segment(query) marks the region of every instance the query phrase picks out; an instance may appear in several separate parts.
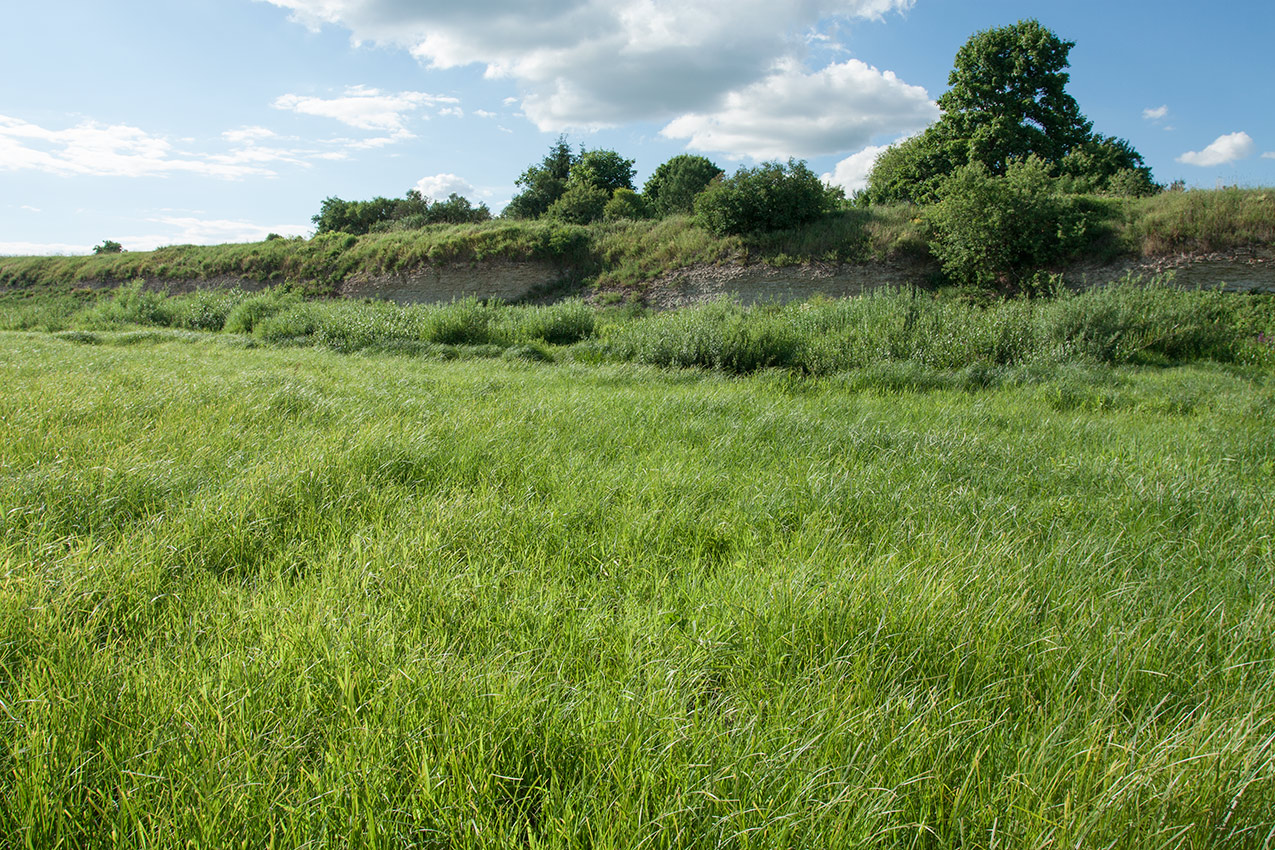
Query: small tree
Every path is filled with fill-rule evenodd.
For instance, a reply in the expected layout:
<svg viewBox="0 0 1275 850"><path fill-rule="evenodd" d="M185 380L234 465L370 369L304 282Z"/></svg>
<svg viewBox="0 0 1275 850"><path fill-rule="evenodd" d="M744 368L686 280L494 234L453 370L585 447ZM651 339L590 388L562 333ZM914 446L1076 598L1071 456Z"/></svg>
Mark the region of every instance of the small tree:
<svg viewBox="0 0 1275 850"><path fill-rule="evenodd" d="M506 217L535 219L542 215L565 193L571 170L577 159L564 136L560 136L539 165L534 165L525 170L515 183L523 190L512 198L503 213Z"/></svg>
<svg viewBox="0 0 1275 850"><path fill-rule="evenodd" d="M643 192L648 204L657 216L693 212L694 198L713 182L724 174L723 170L705 157L683 154L674 157L659 166L645 184Z"/></svg>
<svg viewBox="0 0 1275 850"><path fill-rule="evenodd" d="M756 168L741 167L733 176L715 183L699 195L695 201L696 220L699 224L717 235L742 234L795 227L815 219L834 209L840 197L840 192L826 187L804 162L789 160L787 164L767 162Z"/></svg>
<svg viewBox="0 0 1275 850"><path fill-rule="evenodd" d="M123 253L123 248L120 242L105 239L102 243L94 247L93 251L94 255L111 254Z"/></svg>

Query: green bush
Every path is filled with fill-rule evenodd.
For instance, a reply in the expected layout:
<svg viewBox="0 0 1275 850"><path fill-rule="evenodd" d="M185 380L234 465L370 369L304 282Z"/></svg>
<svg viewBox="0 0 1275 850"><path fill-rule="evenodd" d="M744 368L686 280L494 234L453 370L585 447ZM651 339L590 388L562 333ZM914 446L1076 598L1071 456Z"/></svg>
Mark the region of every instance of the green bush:
<svg viewBox="0 0 1275 850"><path fill-rule="evenodd" d="M796 227L816 219L835 208L840 197L839 191L827 188L804 162L789 160L787 164L768 162L756 168L741 167L734 176L715 183L696 197L694 206L698 223L716 235L737 235Z"/></svg>
<svg viewBox="0 0 1275 850"><path fill-rule="evenodd" d="M632 190L622 188L616 190L611 199L607 201L603 209L603 218L608 220L623 219L629 219L638 220L650 217L650 211L643 197Z"/></svg>
<svg viewBox="0 0 1275 850"><path fill-rule="evenodd" d="M605 189L583 182L572 182L561 196L550 205L545 213L546 218L571 224L587 224L602 218L607 204L611 196Z"/></svg>
<svg viewBox="0 0 1275 850"><path fill-rule="evenodd" d="M1090 221L1079 199L1058 193L1045 163L1034 156L1024 161L1013 161L1004 177L993 175L984 165L976 162L959 168L939 185L939 201L922 213L932 230L931 251L938 258L947 276L956 284L974 289L1020 289L1044 268L1073 256L1085 244Z"/></svg>

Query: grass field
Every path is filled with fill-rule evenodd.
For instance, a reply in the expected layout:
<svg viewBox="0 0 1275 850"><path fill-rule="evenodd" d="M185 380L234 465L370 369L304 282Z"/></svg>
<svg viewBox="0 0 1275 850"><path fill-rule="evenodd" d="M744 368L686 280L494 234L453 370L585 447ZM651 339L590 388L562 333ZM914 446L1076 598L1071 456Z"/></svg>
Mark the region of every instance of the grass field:
<svg viewBox="0 0 1275 850"><path fill-rule="evenodd" d="M4 846L269 847L1272 847L1275 831L1275 378L1268 362L1141 367L1061 362L1002 366L990 387L910 359L816 377L764 370L740 377L612 362L435 359L310 347L255 347L252 337L171 329L0 333L0 840Z"/></svg>

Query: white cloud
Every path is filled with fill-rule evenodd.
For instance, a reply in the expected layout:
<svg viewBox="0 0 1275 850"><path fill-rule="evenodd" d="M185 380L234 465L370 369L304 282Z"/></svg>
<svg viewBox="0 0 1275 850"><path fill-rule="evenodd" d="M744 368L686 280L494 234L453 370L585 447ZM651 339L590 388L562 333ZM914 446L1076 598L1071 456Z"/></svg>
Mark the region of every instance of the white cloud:
<svg viewBox="0 0 1275 850"><path fill-rule="evenodd" d="M1167 117L1169 110L1167 105L1163 105L1155 108L1148 108L1143 110L1142 115L1145 120L1156 121L1160 121Z"/></svg>
<svg viewBox="0 0 1275 850"><path fill-rule="evenodd" d="M251 126L223 132L222 137L229 142L237 144L254 142L276 137L275 133L269 129L257 126Z"/></svg>
<svg viewBox="0 0 1275 850"><path fill-rule="evenodd" d="M163 245L186 244L198 244L202 245L260 241L272 232L284 236L303 236L308 234L312 228L304 225L288 224L262 225L240 220L204 219L188 216L158 216L146 221L163 226L164 232L126 236L122 236L117 239L127 251L147 251Z"/></svg>
<svg viewBox="0 0 1275 850"><path fill-rule="evenodd" d="M877 158L890 146L869 146L837 163L832 173L823 174L822 178L825 183L843 188L848 194L864 189L867 184L868 178Z"/></svg>
<svg viewBox="0 0 1275 850"><path fill-rule="evenodd" d="M498 114L485 110L479 109L474 111L474 114L480 117L489 119L498 117Z"/></svg>
<svg viewBox="0 0 1275 850"><path fill-rule="evenodd" d="M684 115L670 122L660 133L667 137L688 139L688 148L749 156L756 159L815 156L862 148L881 135L897 136L924 128L938 118L940 112L923 88L904 83L891 72L883 72L854 58L809 74L790 64L760 82L727 94L718 110Z"/></svg>
<svg viewBox="0 0 1275 850"><path fill-rule="evenodd" d="M1249 157L1256 151L1256 145L1252 138L1242 131L1221 136L1201 151L1184 153L1175 160L1181 163L1203 167L1222 165Z"/></svg>
<svg viewBox="0 0 1275 850"><path fill-rule="evenodd" d="M1275 159L1275 151L1270 152L1266 152L1261 155L1261 158L1268 159Z"/></svg>
<svg viewBox="0 0 1275 850"><path fill-rule="evenodd" d="M43 211L41 209L34 206L24 204L20 206L20 209L34 213L39 213Z"/></svg>
<svg viewBox="0 0 1275 850"><path fill-rule="evenodd" d="M0 171L36 170L63 176L82 175L140 177L185 173L224 178L272 175L271 171L251 162L177 151L169 141L138 128L125 125L104 125L88 120L68 129L50 130L16 118L0 115Z"/></svg>
<svg viewBox="0 0 1275 850"><path fill-rule="evenodd" d="M12 242L0 242L0 256L42 256L65 255L79 255L92 253L92 246L66 243L50 243L20 242L14 241Z"/></svg>
<svg viewBox="0 0 1275 850"><path fill-rule="evenodd" d="M521 89L524 114L542 130L592 129L638 120L664 121L684 113L713 113L724 95L758 82L782 62L802 59L812 38L850 18L874 18L911 8L916 0L792 0L778 4L768 0L475 0L465 3L426 3L409 0L265 0L291 11L295 20L315 28L330 24L349 29L353 40L403 47L432 67L443 68L473 64L484 65L487 77L513 79Z"/></svg>
<svg viewBox="0 0 1275 850"><path fill-rule="evenodd" d="M413 114L430 107L447 110L460 102L457 98L412 91L387 94L377 89L356 86L347 88L343 96L328 98L304 96L290 93L279 96L273 103L273 107L303 114L333 119L358 129L406 134L406 121Z"/></svg>
<svg viewBox="0 0 1275 850"><path fill-rule="evenodd" d="M442 173L425 177L417 182L416 187L423 195L434 200L445 199L453 193L469 197L475 193L475 188L470 182L457 175L449 173Z"/></svg>

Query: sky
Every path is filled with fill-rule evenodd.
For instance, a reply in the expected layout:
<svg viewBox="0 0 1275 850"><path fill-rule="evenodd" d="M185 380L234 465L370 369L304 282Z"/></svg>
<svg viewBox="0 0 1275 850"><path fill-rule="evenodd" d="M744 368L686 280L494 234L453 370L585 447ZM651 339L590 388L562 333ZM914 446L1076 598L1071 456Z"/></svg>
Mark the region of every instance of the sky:
<svg viewBox="0 0 1275 850"><path fill-rule="evenodd" d="M973 33L1031 17L1072 43L1069 91L1099 133L1126 139L1143 155L1159 183L1183 180L1189 187L1275 186L1274 2L1233 0L1208 6L1180 0L405 0L45 0L10 4L0 36L0 254L85 253L108 238L133 251L168 245L256 241L269 234L308 235L324 198L400 197L413 187L436 199L456 192L499 212L516 191L515 180L564 133L574 146L615 150L634 160L639 187L660 163L683 152L705 155L729 171L770 159L802 158L829 182L859 189L877 151L935 121L955 53Z"/></svg>

